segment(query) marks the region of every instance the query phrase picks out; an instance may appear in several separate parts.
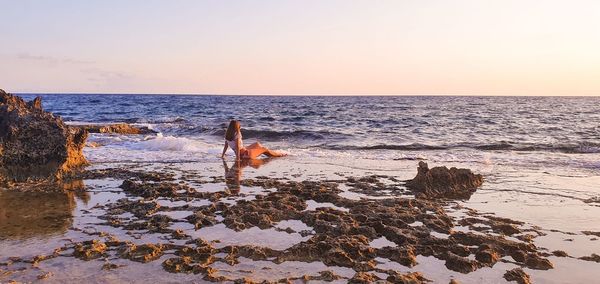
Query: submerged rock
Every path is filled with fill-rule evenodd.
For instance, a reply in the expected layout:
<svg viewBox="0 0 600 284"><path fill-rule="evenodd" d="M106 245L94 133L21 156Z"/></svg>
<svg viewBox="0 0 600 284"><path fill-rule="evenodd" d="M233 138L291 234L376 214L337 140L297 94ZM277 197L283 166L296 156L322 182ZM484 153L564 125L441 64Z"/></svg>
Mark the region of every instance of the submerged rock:
<svg viewBox="0 0 600 284"><path fill-rule="evenodd" d="M127 134L153 134L157 133L157 132L147 127L138 127L134 126L124 123L116 123L118 124L100 125L101 124L95 125L81 125L73 126L87 131L90 133L106 133Z"/></svg>
<svg viewBox="0 0 600 284"><path fill-rule="evenodd" d="M83 260L90 260L102 257L107 249L106 244L98 240L91 240L77 243L74 248L73 256L74 256Z"/></svg>
<svg viewBox="0 0 600 284"><path fill-rule="evenodd" d="M593 253L589 256L584 256L579 258L579 259L587 261L591 261L600 263L600 255L598 255L594 253Z"/></svg>
<svg viewBox="0 0 600 284"><path fill-rule="evenodd" d="M476 189L483 184L483 178L481 175L472 173L470 169L458 169L453 167L449 169L446 167L436 167L429 169L427 163L420 161L418 168L418 172L414 179L408 181L406 184L408 188L414 191L417 197L430 199L443 197L448 198L469 198L474 193Z"/></svg>
<svg viewBox="0 0 600 284"><path fill-rule="evenodd" d="M124 248L122 249L121 256L125 258L129 259L133 261L145 263L155 260L159 258L163 255L163 249L164 249L163 245L149 244L137 245L133 244L129 244Z"/></svg>
<svg viewBox="0 0 600 284"><path fill-rule="evenodd" d="M21 182L31 180L58 180L65 174L80 166L88 164L82 152L88 133L83 129L66 126L61 118L43 110L41 104L41 98L38 97L29 103L18 97L0 90L0 182Z"/></svg>
<svg viewBox="0 0 600 284"><path fill-rule="evenodd" d="M420 272L412 272L403 274L396 271L390 270L388 270L387 273L391 275L385 279L390 283L408 283L412 284L427 283L432 282L424 277Z"/></svg>
<svg viewBox="0 0 600 284"><path fill-rule="evenodd" d="M564 251L560 250L556 250L552 252L552 255L559 257L569 257L569 255Z"/></svg>
<svg viewBox="0 0 600 284"><path fill-rule="evenodd" d="M350 283L372 283L378 280L380 280L380 278L375 275L371 273L363 272L358 272L347 282Z"/></svg>

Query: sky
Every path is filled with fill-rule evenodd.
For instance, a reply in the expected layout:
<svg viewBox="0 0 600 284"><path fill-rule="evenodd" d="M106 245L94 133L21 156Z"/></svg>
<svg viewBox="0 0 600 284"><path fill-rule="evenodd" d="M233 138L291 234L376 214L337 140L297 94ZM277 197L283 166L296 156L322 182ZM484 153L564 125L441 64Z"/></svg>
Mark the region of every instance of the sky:
<svg viewBox="0 0 600 284"><path fill-rule="evenodd" d="M10 92L137 93L312 95L600 95L600 1L594 0L411 0L352 0L230 0L226 1L178 0L72 0L0 0L2 19L0 26L0 88Z"/></svg>

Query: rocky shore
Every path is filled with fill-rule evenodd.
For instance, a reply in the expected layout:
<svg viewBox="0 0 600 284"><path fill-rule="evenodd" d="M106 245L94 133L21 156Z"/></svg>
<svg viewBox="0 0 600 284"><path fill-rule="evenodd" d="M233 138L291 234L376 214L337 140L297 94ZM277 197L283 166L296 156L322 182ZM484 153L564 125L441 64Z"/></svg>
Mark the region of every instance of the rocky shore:
<svg viewBox="0 0 600 284"><path fill-rule="evenodd" d="M271 263L275 266L288 262L321 263L330 268L309 274L286 277L271 281L279 283L301 281L341 281L353 283L370 283L381 280L391 283L425 283L430 280L426 273L402 272L382 266L382 259L410 268L418 265L418 257L431 257L443 261L448 270L466 274L503 262L534 270L553 269L553 264L547 257L555 255L533 245L532 240L543 233L518 221L482 214L456 204L450 198L474 192L482 178L466 170L436 168L430 169L437 174L425 178L427 165L421 162L416 178L407 184L391 176L360 176L328 181L292 181L263 177L241 180L240 187L257 189L252 195L232 188L215 191L198 190L213 184L227 184L229 180L216 176L210 177L189 173L179 176L163 171L138 171L119 168L106 168L81 172L78 178L85 180L123 180L118 188L127 196L110 203L94 205L99 228L111 228L124 233L116 234L110 230L90 230L74 227L90 237L55 248L51 254L39 255L29 259L18 259L0 265L8 273L20 263L40 264L55 258L72 258L84 261L102 260L101 269L110 270L121 269L120 259L141 263L160 262L165 272L193 275L206 281L218 282L255 283L249 278L237 278L219 269L222 265L234 266L249 262ZM288 247L273 247L263 244L229 244L217 239L206 239L196 233L220 226L234 233L254 230L271 231L298 237L303 240ZM342 186L352 192L369 196L378 191L390 191L394 198L377 199L344 197ZM528 283L529 275L520 268L505 272L506 280ZM453 182L444 187L433 177L440 176L452 177ZM293 228L279 225L298 221L304 228ZM448 211L465 211L462 217L451 216ZM425 196L422 192L431 192L434 184L436 194ZM323 204L311 210L308 204ZM179 217L172 215L180 212L190 212ZM373 245L382 239L385 245ZM354 271L351 276L340 271ZM155 241L144 242L148 237Z"/></svg>
<svg viewBox="0 0 600 284"><path fill-rule="evenodd" d="M0 90L0 181L13 184L8 194L0 190L0 241L34 236L69 235L48 250L31 256L0 257L0 280L47 279L63 279L52 263L57 261L71 265L83 263L102 273L117 272L135 264L136 270L189 276L186 281L200 281L246 283L290 283L307 281L349 283L424 283L435 281L432 271L413 271L425 260L441 262L446 272L467 275L485 270L500 270L504 280L520 283L531 283L530 271L552 270L556 258L575 259L592 263L600 262L600 257L596 254L576 258L561 250L551 250L535 245L534 241L548 233L537 226L464 207L459 201L469 199L484 183L484 177L468 169L433 167L422 161L418 164L416 176L409 180L400 180L397 176L377 174L349 175L337 174L339 178L294 180L289 172L282 178L259 176L243 179L239 176L207 174L196 164L190 170L174 164L99 166L73 171L88 163L82 153L88 133L137 135L154 133L151 129L124 124L67 126L61 119L43 110L39 97L30 103ZM278 270L287 264L293 266L311 266L302 272ZM39 186L23 181L53 181L52 186ZM254 242L256 235L266 235L267 241ZM584 231L585 236L598 237L600 232ZM90 202L90 195L100 195L99 202ZM75 214L77 202L87 205ZM31 214L28 204L39 212ZM265 270L267 275L258 276L260 270ZM449 283L460 283L456 278Z"/></svg>
<svg viewBox="0 0 600 284"><path fill-rule="evenodd" d="M29 103L20 98L0 90L0 183L46 180L58 180L65 174L88 163L82 153L88 133L84 130L65 125L61 118L43 110L41 101L39 97Z"/></svg>
<svg viewBox="0 0 600 284"><path fill-rule="evenodd" d="M26 102L21 98L0 90L0 185L8 186L15 183L30 182L52 182L60 180L66 175L71 175L75 171L88 164L83 154L83 150L89 133L142 135L157 133L147 127L140 127L122 123L103 125L99 124L87 125L66 125L61 118L43 110L41 98L37 96L32 102Z"/></svg>

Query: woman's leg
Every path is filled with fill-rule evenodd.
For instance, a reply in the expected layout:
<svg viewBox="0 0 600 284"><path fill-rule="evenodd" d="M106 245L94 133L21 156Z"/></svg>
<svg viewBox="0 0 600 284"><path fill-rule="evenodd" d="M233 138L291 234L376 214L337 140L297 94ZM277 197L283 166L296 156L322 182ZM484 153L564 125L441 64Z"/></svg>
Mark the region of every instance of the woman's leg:
<svg viewBox="0 0 600 284"><path fill-rule="evenodd" d="M261 155L265 152L264 148L260 148L255 147L251 148L246 148L246 155L243 157L251 159L255 159Z"/></svg>
<svg viewBox="0 0 600 284"><path fill-rule="evenodd" d="M254 159L263 154L270 157L278 157L285 156L285 155L279 152L268 149L258 142L252 144L245 148L247 149L249 158Z"/></svg>

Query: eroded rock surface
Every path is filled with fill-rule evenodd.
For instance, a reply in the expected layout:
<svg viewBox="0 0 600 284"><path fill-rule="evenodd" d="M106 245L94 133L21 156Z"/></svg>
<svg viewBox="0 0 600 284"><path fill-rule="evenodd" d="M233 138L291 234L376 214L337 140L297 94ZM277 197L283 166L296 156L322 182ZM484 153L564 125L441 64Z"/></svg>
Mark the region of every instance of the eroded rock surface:
<svg viewBox="0 0 600 284"><path fill-rule="evenodd" d="M578 258L580 259L588 261L591 261L600 263L600 255L593 253L589 256L585 256Z"/></svg>
<svg viewBox="0 0 600 284"><path fill-rule="evenodd" d="M266 269L289 265L289 262L320 263L333 271L315 271L269 278L262 283L288 283L294 281L326 281L339 280L356 283L388 282L393 283L428 283L427 276L416 272L403 273L379 266L383 263L393 262L409 267L417 266L419 256L437 258L449 270L467 274L482 268L492 267L498 262L507 262L532 269L549 270L554 266L547 258L550 254L538 249L530 240L542 234L521 222L480 213L449 200L406 197L400 180L384 176L371 176L330 181L294 181L259 177L241 181L241 186L254 188L252 196L223 187L221 191L204 191L186 180L178 180L168 173L154 172L139 173L132 170L102 169L82 176L123 180L120 187L125 196L110 203L95 205L92 210L101 211L99 227L108 226L125 231L133 240L120 241L108 234L94 230L85 233L93 236L92 240L67 244L58 255L89 259L108 258L112 263L105 263L100 269L120 269L116 257L150 265L172 273L197 274L198 279L216 282L253 283L262 279L253 279L251 271L239 269L255 262ZM271 246L267 243L255 243L242 239L232 243L228 238L216 239L195 232L200 229L215 230L229 230L229 234L244 234L249 230L274 230L298 239L287 246ZM382 187L396 194L393 198L377 199L362 198L350 199L344 197L345 190L376 191ZM508 280L525 281L528 276L513 270L505 276ZM219 178L206 177L196 179L204 183L224 183ZM299 227L290 228L282 222L302 223ZM383 247L372 243L379 239L385 239ZM448 213L465 211L458 217ZM314 202L323 204L316 207L308 206ZM46 257L38 257L35 261L44 261ZM523 241L520 236L532 236ZM148 237L153 239L152 243L146 243ZM222 267L230 267L234 274Z"/></svg>
<svg viewBox="0 0 600 284"><path fill-rule="evenodd" d="M481 175L472 173L470 169L458 169L453 167L449 169L446 167L436 167L429 169L427 163L420 161L417 169L418 171L416 177L406 183L407 187L414 191L416 196L422 198L441 198L439 197L450 198L467 199L475 192L477 188L483 184L483 178Z"/></svg>
<svg viewBox="0 0 600 284"><path fill-rule="evenodd" d="M88 135L86 131L65 125L61 118L43 110L41 104L41 97L27 103L19 97L0 91L0 182L20 182L32 180L57 180L70 171L87 163L82 152Z"/></svg>
<svg viewBox="0 0 600 284"><path fill-rule="evenodd" d="M73 127L79 128L87 131L90 133L105 133L128 134L154 134L158 132L143 126L139 127L124 123L116 123L118 124L101 125L101 124L95 125L97 124L89 125L78 125Z"/></svg>
<svg viewBox="0 0 600 284"><path fill-rule="evenodd" d="M210 200L212 204L194 208L187 206L181 208L195 212L184 219L197 229L222 223L233 231L242 231L250 228L271 229L279 222L287 220L298 220L314 229L304 234L308 239L283 250L254 246L232 246L211 250L212 260L233 264L238 263L238 258L243 257L255 260L270 260L276 263L291 261L313 262L320 261L329 266L347 267L359 272L353 281L369 281L369 272L376 271L376 258L386 258L409 267L417 264L416 255L431 256L443 260L448 269L463 273L470 273L480 268L492 266L506 256L511 256L516 262L525 267L544 270L552 268L552 263L542 255L532 243L513 241L497 235L522 236L526 230L519 228L524 223L493 216L479 216L475 214L457 220L447 215L442 203L433 200L402 198L371 200L350 200L340 196L337 182L287 181L260 178L242 181L242 185L276 190L249 200L241 199L231 205L222 201L239 193L231 191L199 192L184 184L168 182L131 181L127 179L121 187L130 195L144 197L145 200L118 202L119 206L110 206L115 213L129 212L141 219L128 222L114 222L113 226L152 232L168 233L185 240L185 232L167 229L175 221L159 213L165 208L157 207L152 198L170 198L174 200L188 200L196 198ZM204 264L199 266L185 255L162 264L169 271L191 273L208 273ZM494 234L477 234L452 230L456 223L466 226L486 225L486 232ZM382 183L376 176L349 181L363 188L376 187ZM397 246L378 248L371 247L370 242L383 236ZM324 203L330 203L339 208L321 207L314 210L307 210L308 200ZM406 275L393 275L388 273L390 279L402 283L399 279L405 279ZM228 254L221 259L214 257L215 253ZM432 232L447 235L446 238L433 235ZM222 217L222 221L217 220L217 214ZM475 254L475 260L468 257ZM205 258L210 253L205 250ZM297 233L290 229L289 233Z"/></svg>
<svg viewBox="0 0 600 284"><path fill-rule="evenodd" d="M73 254L74 256L83 260L90 260L102 257L104 254L107 248L106 244L100 241L96 240L92 240L78 243L74 246L74 250Z"/></svg>
<svg viewBox="0 0 600 284"><path fill-rule="evenodd" d="M514 281L520 284L530 284L531 282L529 275L526 273L520 268L516 268L509 271L508 271L504 274L504 278L508 281Z"/></svg>

